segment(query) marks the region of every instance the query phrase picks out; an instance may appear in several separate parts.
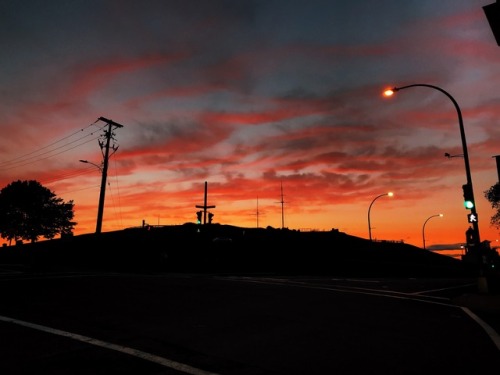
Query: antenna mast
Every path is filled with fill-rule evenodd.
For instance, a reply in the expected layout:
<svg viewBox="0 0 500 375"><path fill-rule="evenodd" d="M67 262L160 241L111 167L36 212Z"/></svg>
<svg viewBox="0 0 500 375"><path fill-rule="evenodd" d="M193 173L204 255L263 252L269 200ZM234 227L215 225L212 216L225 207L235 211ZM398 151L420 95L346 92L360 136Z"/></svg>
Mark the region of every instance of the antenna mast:
<svg viewBox="0 0 500 375"><path fill-rule="evenodd" d="M281 181L281 201L279 202L277 202L281 204L281 206L282 228L283 230L284 228L284 203L283 186Z"/></svg>

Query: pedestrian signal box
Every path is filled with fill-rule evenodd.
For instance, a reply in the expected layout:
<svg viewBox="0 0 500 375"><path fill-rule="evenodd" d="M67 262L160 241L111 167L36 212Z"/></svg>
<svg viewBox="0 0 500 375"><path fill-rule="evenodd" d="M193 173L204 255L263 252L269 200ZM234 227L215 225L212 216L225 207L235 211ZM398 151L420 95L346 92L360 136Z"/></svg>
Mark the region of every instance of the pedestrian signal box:
<svg viewBox="0 0 500 375"><path fill-rule="evenodd" d="M478 219L477 214L469 214L467 215L468 219L469 224L470 223L474 223L478 221Z"/></svg>

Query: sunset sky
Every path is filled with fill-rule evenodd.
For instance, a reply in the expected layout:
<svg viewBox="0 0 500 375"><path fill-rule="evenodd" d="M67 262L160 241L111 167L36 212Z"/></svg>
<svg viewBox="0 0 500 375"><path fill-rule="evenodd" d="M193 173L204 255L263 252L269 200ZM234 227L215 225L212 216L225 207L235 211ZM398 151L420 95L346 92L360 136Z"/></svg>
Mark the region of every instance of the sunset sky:
<svg viewBox="0 0 500 375"><path fill-rule="evenodd" d="M463 117L481 237L496 246L500 231L489 224L493 211L483 192L499 181L495 156L500 153L500 52L482 8L494 0L322 0L140 0L0 1L0 189L16 180L36 180L75 207L76 235L95 232L101 177L98 166L104 158L99 143L108 124L97 119L102 116L124 126L115 128L107 180L103 232L143 225L173 225L196 221L196 205L203 205L205 180L215 223L249 227L282 227L300 230L338 230L368 239L368 210L375 197L390 191L394 196L382 196L373 203L370 215L373 239L402 241L422 247L424 222L432 215L443 214L428 221L425 227L426 246L464 243L468 212L463 205L462 187L466 178L457 111L445 94L426 87L413 87L386 99L381 93L388 87L427 83L444 89L458 102Z"/></svg>

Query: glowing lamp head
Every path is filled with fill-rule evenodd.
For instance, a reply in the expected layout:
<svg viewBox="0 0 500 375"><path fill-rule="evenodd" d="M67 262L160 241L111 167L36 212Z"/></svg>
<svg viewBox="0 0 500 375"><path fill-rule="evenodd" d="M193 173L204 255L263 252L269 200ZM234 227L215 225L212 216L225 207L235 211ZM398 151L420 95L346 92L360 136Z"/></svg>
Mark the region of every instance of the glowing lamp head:
<svg viewBox="0 0 500 375"><path fill-rule="evenodd" d="M393 192L389 192L386 194L390 197L394 196L394 193Z"/></svg>
<svg viewBox="0 0 500 375"><path fill-rule="evenodd" d="M383 94L385 97L389 97L393 96L396 92L400 90L402 88L394 87L393 88L389 88L384 91Z"/></svg>

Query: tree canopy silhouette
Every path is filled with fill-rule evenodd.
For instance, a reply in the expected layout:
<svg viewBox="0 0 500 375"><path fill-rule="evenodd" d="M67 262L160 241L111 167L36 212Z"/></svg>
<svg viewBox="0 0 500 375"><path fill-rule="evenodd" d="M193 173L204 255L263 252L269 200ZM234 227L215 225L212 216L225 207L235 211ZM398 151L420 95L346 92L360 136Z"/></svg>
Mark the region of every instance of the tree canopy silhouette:
<svg viewBox="0 0 500 375"><path fill-rule="evenodd" d="M490 203L492 208L497 210L495 214L491 218L489 222L497 228L500 228L500 181L487 190L483 192L485 197Z"/></svg>
<svg viewBox="0 0 500 375"><path fill-rule="evenodd" d="M18 180L9 184L0 191L0 234L2 238L6 239L10 242L13 240L23 240L35 242L41 237L48 239L53 239L58 233L62 236L71 235L76 222L72 221L74 217L74 204L72 200L65 202L49 189L43 186L37 181L33 180L25 181Z"/></svg>

